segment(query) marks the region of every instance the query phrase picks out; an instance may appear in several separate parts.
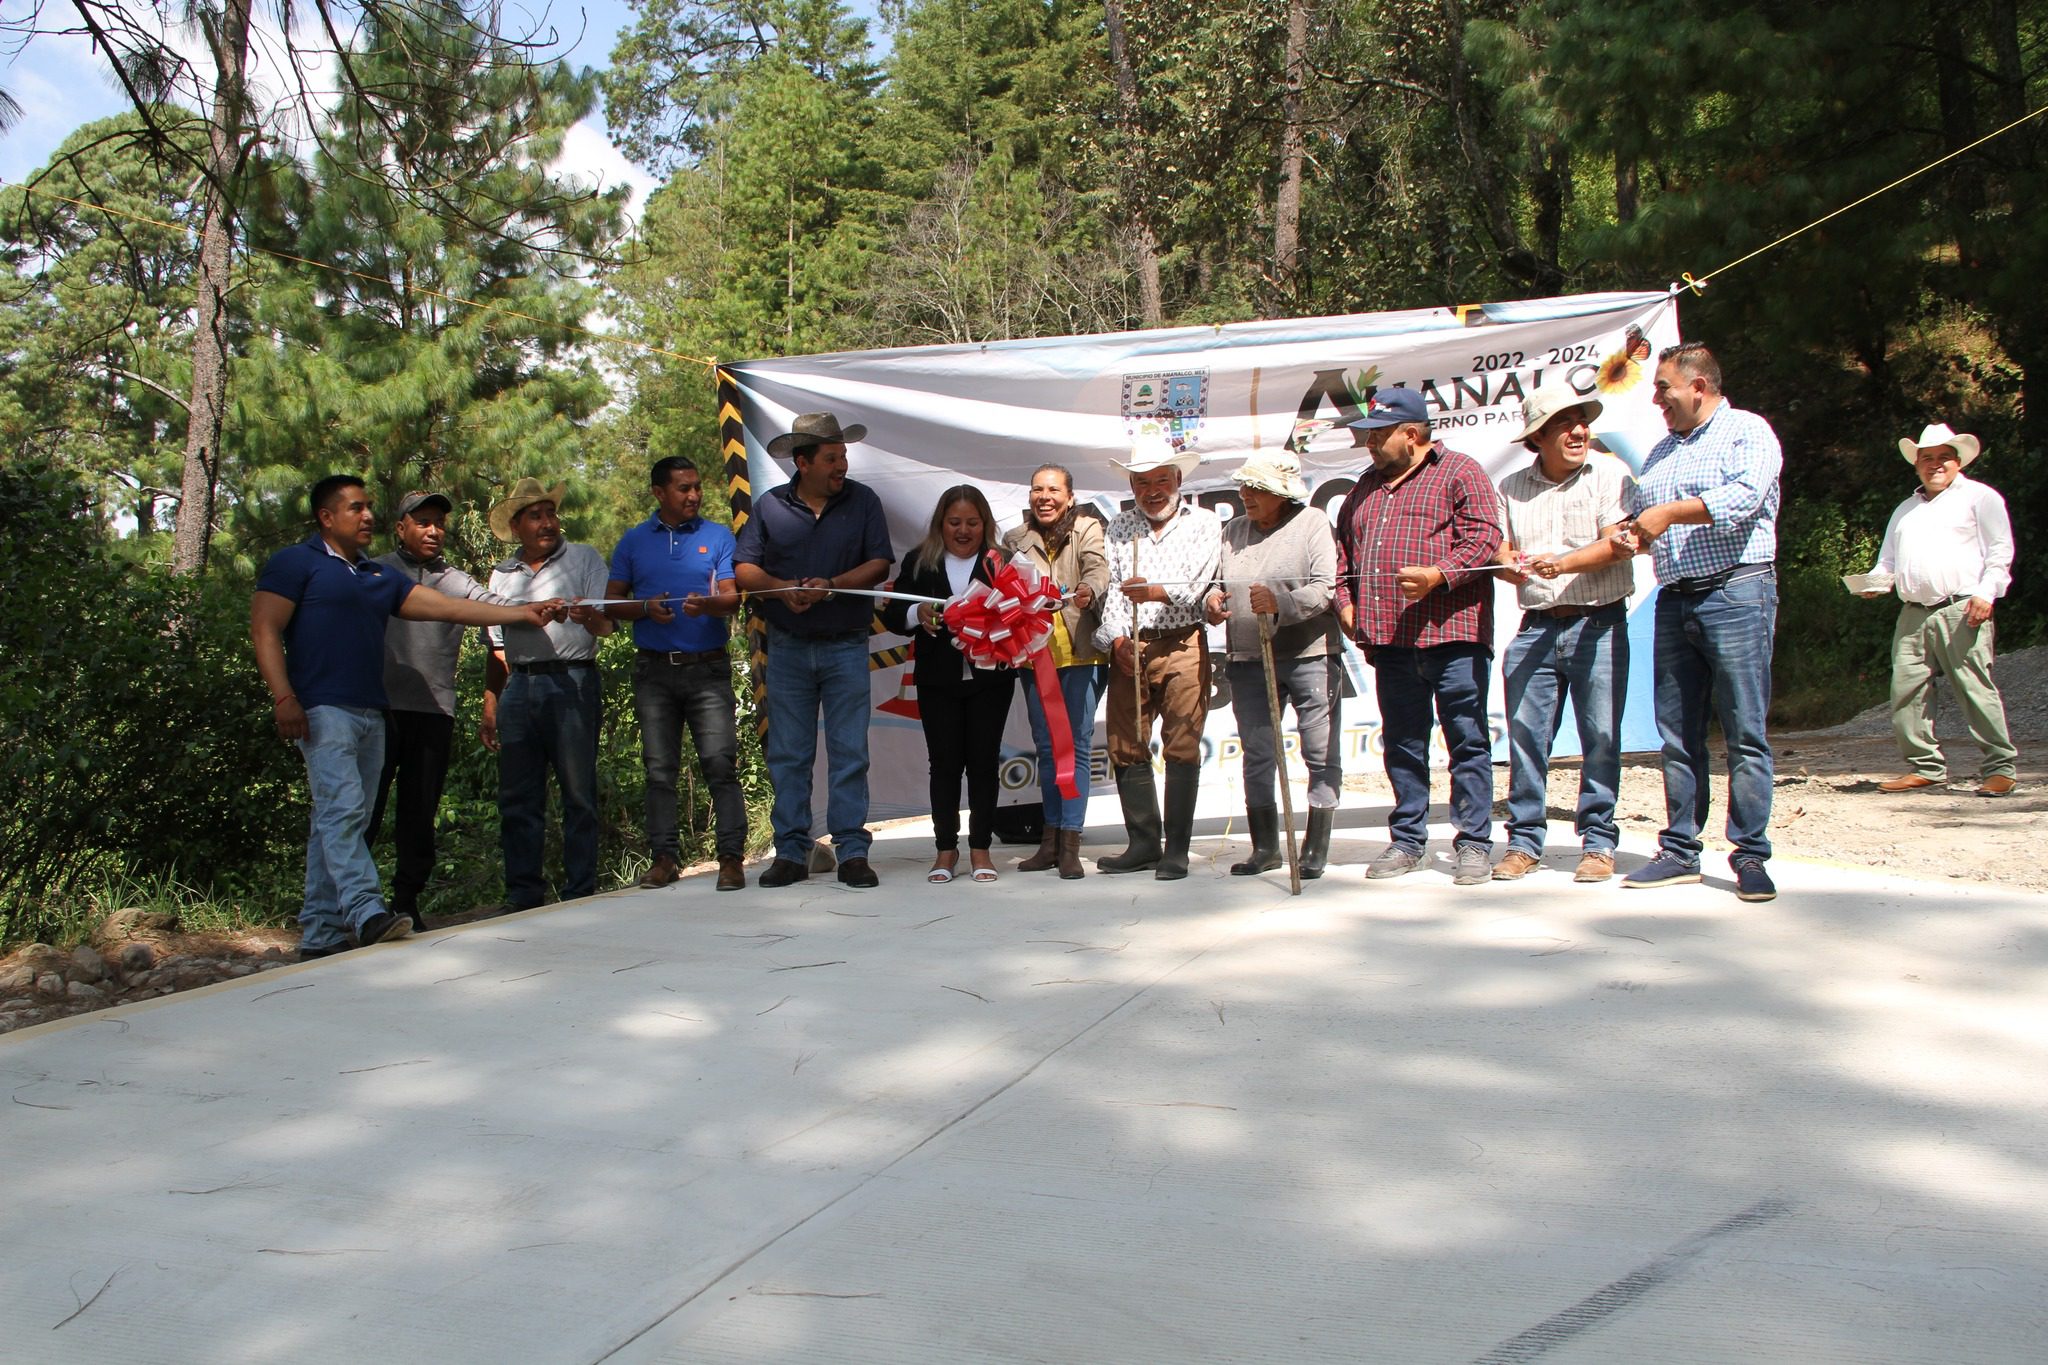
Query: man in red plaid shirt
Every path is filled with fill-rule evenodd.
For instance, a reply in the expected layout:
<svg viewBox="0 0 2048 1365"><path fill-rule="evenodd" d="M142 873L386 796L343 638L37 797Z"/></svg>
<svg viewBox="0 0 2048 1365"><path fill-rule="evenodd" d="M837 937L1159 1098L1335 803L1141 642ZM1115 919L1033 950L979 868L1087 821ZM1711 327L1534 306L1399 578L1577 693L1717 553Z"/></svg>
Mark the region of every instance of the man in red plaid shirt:
<svg viewBox="0 0 2048 1365"><path fill-rule="evenodd" d="M1354 427L1363 430L1374 467L1362 473L1339 514L1336 601L1341 621L1374 668L1385 769L1396 798L1389 820L1391 844L1368 868L1369 879L1391 878L1415 870L1426 850L1430 730L1433 707L1450 753L1456 885L1474 885L1490 880L1493 783L1487 709L1493 635L1491 565L1502 542L1497 493L1478 462L1431 439L1427 408L1419 391L1380 389Z"/></svg>

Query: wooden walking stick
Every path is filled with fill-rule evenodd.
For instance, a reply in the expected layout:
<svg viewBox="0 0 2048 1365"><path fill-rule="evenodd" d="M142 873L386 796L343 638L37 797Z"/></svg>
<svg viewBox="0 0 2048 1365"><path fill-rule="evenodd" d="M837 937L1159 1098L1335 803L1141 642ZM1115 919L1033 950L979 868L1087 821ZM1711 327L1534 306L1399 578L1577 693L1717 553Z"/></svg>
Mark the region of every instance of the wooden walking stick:
<svg viewBox="0 0 2048 1365"><path fill-rule="evenodd" d="M1131 633L1134 685L1134 724L1136 741L1140 751L1140 761L1150 769L1149 739L1143 716L1144 690L1141 631L1139 627L1140 603L1131 600L1132 627ZM1139 543L1142 538L1144 514L1138 509L1140 524L1131 544L1131 579L1138 578Z"/></svg>
<svg viewBox="0 0 2048 1365"><path fill-rule="evenodd" d="M1285 825L1287 854L1290 879L1290 895L1301 894L1301 879L1297 844L1278 697L1276 668L1273 648L1274 618L1270 614L1257 613L1270 722L1274 731L1276 770Z"/></svg>

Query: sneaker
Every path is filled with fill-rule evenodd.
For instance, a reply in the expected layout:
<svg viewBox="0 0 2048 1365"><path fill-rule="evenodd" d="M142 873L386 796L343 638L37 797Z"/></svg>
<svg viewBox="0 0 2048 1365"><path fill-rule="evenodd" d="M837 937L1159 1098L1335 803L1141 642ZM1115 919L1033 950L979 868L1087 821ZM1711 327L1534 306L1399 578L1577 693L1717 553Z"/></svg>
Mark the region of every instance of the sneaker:
<svg viewBox="0 0 2048 1365"><path fill-rule="evenodd" d="M1578 863L1574 877L1575 882L1586 883L1604 882L1613 876L1615 864L1612 852L1589 850L1583 853Z"/></svg>
<svg viewBox="0 0 2048 1365"><path fill-rule="evenodd" d="M1405 849L1397 845L1391 845L1368 865L1366 877L1373 880L1394 878L1411 872L1419 866L1422 856L1421 851Z"/></svg>
<svg viewBox="0 0 2048 1365"><path fill-rule="evenodd" d="M1747 902L1760 902L1773 900L1777 894L1774 883L1766 871L1763 859L1752 855L1734 857L1730 864L1735 874L1738 899Z"/></svg>
<svg viewBox="0 0 2048 1365"><path fill-rule="evenodd" d="M1490 852L1485 846L1473 843L1460 843L1454 847L1454 885L1464 886L1480 884L1489 881L1492 875Z"/></svg>
<svg viewBox="0 0 2048 1365"><path fill-rule="evenodd" d="M1897 794L1935 787L1943 784L1944 779L1929 778L1915 773L1911 773L1879 783L1878 790L1885 793Z"/></svg>
<svg viewBox="0 0 2048 1365"><path fill-rule="evenodd" d="M1626 889L1646 889L1679 884L1702 882L1702 875L1697 862L1688 861L1668 852L1661 852L1654 860L1625 877L1622 884Z"/></svg>
<svg viewBox="0 0 2048 1365"><path fill-rule="evenodd" d="M2000 798L2008 796L2016 789L2017 782L2010 776L2000 774L1985 778L1977 790L1978 796L1990 798Z"/></svg>
<svg viewBox="0 0 2048 1365"><path fill-rule="evenodd" d="M865 889L879 886L879 878L865 857L846 858L839 863L837 875L839 881L848 886Z"/></svg>
<svg viewBox="0 0 2048 1365"><path fill-rule="evenodd" d="M411 936L414 929L408 917L385 910L373 915L355 930L356 946L368 946L381 942L395 941Z"/></svg>
<svg viewBox="0 0 2048 1365"><path fill-rule="evenodd" d="M1510 849L1492 870L1491 879L1506 881L1519 880L1541 865L1538 858L1521 849Z"/></svg>
<svg viewBox="0 0 2048 1365"><path fill-rule="evenodd" d="M715 889L719 892L735 891L745 889L746 883L743 860L736 856L723 856L719 858L719 871Z"/></svg>
<svg viewBox="0 0 2048 1365"><path fill-rule="evenodd" d="M656 889L666 887L674 883L681 873L677 859L668 853L662 853L656 857L648 870L638 881L638 887L648 889Z"/></svg>
<svg viewBox="0 0 2048 1365"><path fill-rule="evenodd" d="M809 878L809 870L805 863L776 857L757 879L757 884L762 887L774 888L787 886Z"/></svg>

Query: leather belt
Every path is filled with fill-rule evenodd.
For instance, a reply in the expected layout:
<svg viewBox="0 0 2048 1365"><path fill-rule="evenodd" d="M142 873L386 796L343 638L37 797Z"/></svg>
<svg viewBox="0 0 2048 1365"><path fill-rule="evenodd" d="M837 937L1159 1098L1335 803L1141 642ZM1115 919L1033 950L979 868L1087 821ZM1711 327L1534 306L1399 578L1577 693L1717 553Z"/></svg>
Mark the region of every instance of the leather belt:
<svg viewBox="0 0 2048 1365"><path fill-rule="evenodd" d="M1619 598L1616 602L1586 605L1582 604L1560 604L1545 608L1523 610L1524 620L1532 617L1547 619L1575 619L1593 615L1622 604Z"/></svg>
<svg viewBox="0 0 2048 1365"><path fill-rule="evenodd" d="M598 665L594 659L582 660L557 660L509 663L510 672L534 675L560 675L576 669L595 669Z"/></svg>
<svg viewBox="0 0 2048 1365"><path fill-rule="evenodd" d="M691 652L687 651L664 651L642 648L637 651L641 659L675 666L683 666L726 661L729 657L724 649Z"/></svg>
<svg viewBox="0 0 2048 1365"><path fill-rule="evenodd" d="M1775 573L1775 564L1740 564L1716 574L1696 578L1676 579L1663 585L1663 590L1692 594L1700 594L1716 590L1735 582Z"/></svg>
<svg viewBox="0 0 2048 1365"><path fill-rule="evenodd" d="M1137 640L1142 643L1148 643L1183 638L1200 628L1200 623L1192 623L1182 626L1145 628L1136 633Z"/></svg>

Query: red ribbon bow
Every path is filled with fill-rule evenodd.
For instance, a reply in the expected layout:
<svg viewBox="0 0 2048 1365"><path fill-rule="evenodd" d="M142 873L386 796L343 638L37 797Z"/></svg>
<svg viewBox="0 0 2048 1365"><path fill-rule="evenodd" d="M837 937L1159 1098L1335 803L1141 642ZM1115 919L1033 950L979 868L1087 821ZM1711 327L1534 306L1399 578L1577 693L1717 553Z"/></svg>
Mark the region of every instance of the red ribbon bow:
<svg viewBox="0 0 2048 1365"><path fill-rule="evenodd" d="M1053 614L1064 602L1058 585L1022 559L1003 562L992 551L988 557L991 582L976 581L944 608L943 617L956 645L976 668L1020 667L1029 661L1053 746L1058 790L1070 800L1078 796L1072 728L1049 649L1053 628Z"/></svg>

